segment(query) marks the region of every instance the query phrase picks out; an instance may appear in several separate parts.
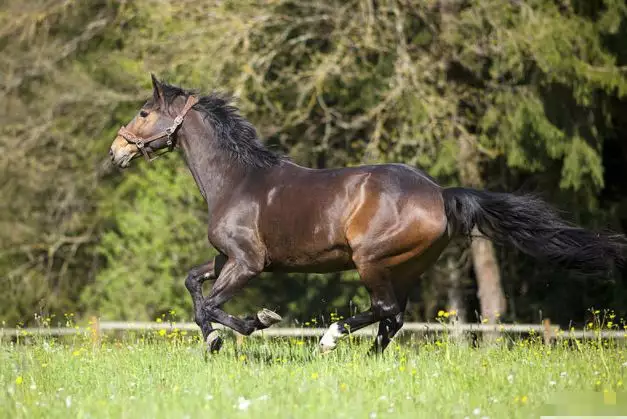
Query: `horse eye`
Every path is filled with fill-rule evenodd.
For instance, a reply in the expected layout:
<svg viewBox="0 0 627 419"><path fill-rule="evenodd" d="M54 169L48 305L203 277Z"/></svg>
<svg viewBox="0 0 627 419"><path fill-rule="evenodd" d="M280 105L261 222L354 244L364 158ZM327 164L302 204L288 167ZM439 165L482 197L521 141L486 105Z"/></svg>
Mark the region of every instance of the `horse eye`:
<svg viewBox="0 0 627 419"><path fill-rule="evenodd" d="M140 116L144 118L148 116L149 112L144 110L141 110L140 112Z"/></svg>

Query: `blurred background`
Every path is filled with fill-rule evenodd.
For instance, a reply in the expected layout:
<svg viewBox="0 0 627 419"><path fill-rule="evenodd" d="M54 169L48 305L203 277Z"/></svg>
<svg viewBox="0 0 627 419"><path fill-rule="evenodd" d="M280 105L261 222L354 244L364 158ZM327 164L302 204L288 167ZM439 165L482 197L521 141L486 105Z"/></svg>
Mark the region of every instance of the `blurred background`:
<svg viewBox="0 0 627 419"><path fill-rule="evenodd" d="M206 238L207 215L204 203L180 155L173 152L149 165L140 159L125 172L110 165L107 150L119 126L128 122L151 93L149 72L170 83L207 92L216 89L235 94L243 114L254 123L267 145L288 155L299 164L320 168L383 162L403 162L426 170L445 186L463 185L500 191L536 192L566 213L569 219L591 228L627 231L627 7L623 0L232 0L127 0L3 0L0 7L0 318L7 325L31 322L35 315L75 313L78 318L94 315L110 320L149 320L174 310L181 319L192 319L191 302L183 283L189 268L214 256ZM479 239L471 246L463 241L453 243L415 289L409 308L411 320L433 320L439 309L455 309L468 321L477 321L479 315L499 310L502 321L535 322L543 316L563 325L582 324L590 308L614 308L620 317L627 314L627 293L620 273L605 277L583 278L527 259L511 248L496 248ZM262 306L276 310L292 322L324 321L331 313L345 314L368 305L368 298L353 272L326 275L264 274L227 308L235 313L253 312Z"/></svg>

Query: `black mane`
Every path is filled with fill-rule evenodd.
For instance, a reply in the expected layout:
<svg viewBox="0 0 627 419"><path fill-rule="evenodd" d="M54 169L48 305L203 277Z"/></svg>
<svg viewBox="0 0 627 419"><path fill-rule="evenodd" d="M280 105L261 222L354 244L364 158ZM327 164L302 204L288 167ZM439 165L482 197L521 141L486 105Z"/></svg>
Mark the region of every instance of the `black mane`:
<svg viewBox="0 0 627 419"><path fill-rule="evenodd" d="M285 157L265 147L260 141L255 127L239 113L238 108L233 105L234 99L231 95L214 92L205 96L199 96L199 102L192 108L203 113L205 118L212 126L217 137L217 143L229 158L248 167L271 167L280 163ZM170 104L179 96L187 97L196 93L162 82L161 86L166 104Z"/></svg>

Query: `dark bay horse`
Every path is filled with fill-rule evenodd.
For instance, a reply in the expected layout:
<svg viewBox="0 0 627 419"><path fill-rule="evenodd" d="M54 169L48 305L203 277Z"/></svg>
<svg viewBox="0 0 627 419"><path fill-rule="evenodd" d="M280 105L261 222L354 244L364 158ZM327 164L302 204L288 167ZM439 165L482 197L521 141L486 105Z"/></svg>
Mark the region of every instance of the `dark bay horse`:
<svg viewBox="0 0 627 419"><path fill-rule="evenodd" d="M371 298L370 310L331 325L320 341L322 350L334 349L340 337L376 322L380 327L372 350L382 352L401 327L409 292L424 271L433 265L454 235L468 235L475 226L487 237L499 243L510 243L526 254L583 272L603 272L625 263L625 240L623 236L595 233L569 224L559 218L551 207L536 197L497 193L464 188L443 188L420 170L402 164L389 164L319 170L302 167L267 149L260 143L255 129L230 103L230 98L215 94L203 96L160 82L153 76L153 96L127 126L121 128L110 149L111 158L119 167L127 167L133 158L143 155L146 159L159 150L181 149L191 172L208 206L209 219L208 240L220 253L215 259L191 270L185 283L193 299L195 318L211 351L218 351L222 342L210 322L220 323L244 335L266 328L279 321L281 317L265 308L247 319L226 314L220 307L262 271L325 272L356 269ZM215 278L212 290L206 298L202 295L202 282Z"/></svg>

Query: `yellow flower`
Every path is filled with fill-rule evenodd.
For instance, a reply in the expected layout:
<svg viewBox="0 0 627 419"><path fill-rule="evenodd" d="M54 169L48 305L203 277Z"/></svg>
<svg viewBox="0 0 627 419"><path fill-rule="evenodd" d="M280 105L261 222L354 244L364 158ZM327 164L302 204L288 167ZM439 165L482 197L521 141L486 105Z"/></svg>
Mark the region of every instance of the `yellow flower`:
<svg viewBox="0 0 627 419"><path fill-rule="evenodd" d="M72 355L75 356L79 356L80 354L80 350L76 350L72 352Z"/></svg>
<svg viewBox="0 0 627 419"><path fill-rule="evenodd" d="M15 380L15 384L19 386L20 385L23 383L23 377L21 376L17 376Z"/></svg>
<svg viewBox="0 0 627 419"><path fill-rule="evenodd" d="M607 327L610 328L613 326L613 322L612 321L608 321L610 322L607 322Z"/></svg>
<svg viewBox="0 0 627 419"><path fill-rule="evenodd" d="M443 317L445 313L443 310L439 310L437 314L438 317Z"/></svg>
<svg viewBox="0 0 627 419"><path fill-rule="evenodd" d="M593 323L591 322L590 321L587 325L588 328L592 328L593 327Z"/></svg>
<svg viewBox="0 0 627 419"><path fill-rule="evenodd" d="M443 316L446 318L450 317L449 316L449 313L448 312L444 312Z"/></svg>
<svg viewBox="0 0 627 419"><path fill-rule="evenodd" d="M157 318L156 321L158 323L162 323L162 319L161 318Z"/></svg>
<svg viewBox="0 0 627 419"><path fill-rule="evenodd" d="M312 379L315 380L319 377L318 373L312 373L311 376Z"/></svg>
<svg viewBox="0 0 627 419"><path fill-rule="evenodd" d="M240 360L241 361L245 361L247 357L245 356L247 355L242 354L242 356L241 354L239 358Z"/></svg>
<svg viewBox="0 0 627 419"><path fill-rule="evenodd" d="M451 310L449 313L454 316L457 315L457 311L455 310Z"/></svg>
<svg viewBox="0 0 627 419"><path fill-rule="evenodd" d="M521 402L522 404L526 404L528 400L528 398L526 395L521 397Z"/></svg>
<svg viewBox="0 0 627 419"><path fill-rule="evenodd" d="M347 385L345 383L341 383L340 385L340 389L341 391L345 391L347 389Z"/></svg>
<svg viewBox="0 0 627 419"><path fill-rule="evenodd" d="M160 329L158 332L159 335L161 336L165 336L166 334L166 330L164 329Z"/></svg>

